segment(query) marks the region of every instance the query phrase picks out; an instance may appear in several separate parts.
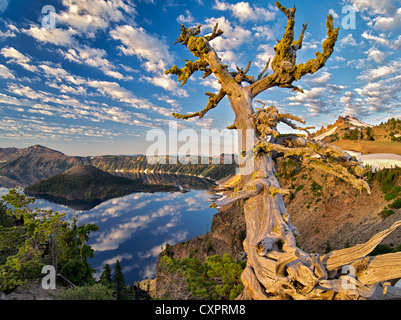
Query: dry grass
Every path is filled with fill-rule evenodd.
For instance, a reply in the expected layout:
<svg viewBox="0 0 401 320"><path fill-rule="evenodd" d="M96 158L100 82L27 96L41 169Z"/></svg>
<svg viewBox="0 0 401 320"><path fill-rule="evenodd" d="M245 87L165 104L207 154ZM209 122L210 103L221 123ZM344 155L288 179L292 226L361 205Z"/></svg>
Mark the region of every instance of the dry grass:
<svg viewBox="0 0 401 320"><path fill-rule="evenodd" d="M333 144L344 150L350 150L363 153L361 154L387 153L389 153L401 155L401 143L394 142L378 141L361 141L343 140L333 142Z"/></svg>

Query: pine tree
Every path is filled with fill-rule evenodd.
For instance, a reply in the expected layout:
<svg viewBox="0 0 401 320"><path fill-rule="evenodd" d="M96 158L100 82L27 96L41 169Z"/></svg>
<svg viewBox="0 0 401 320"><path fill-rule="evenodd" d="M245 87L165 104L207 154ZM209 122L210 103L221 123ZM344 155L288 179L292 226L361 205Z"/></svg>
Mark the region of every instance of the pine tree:
<svg viewBox="0 0 401 320"><path fill-rule="evenodd" d="M112 274L109 263L108 265L107 263L103 268L103 271L100 277L100 283L103 285L107 287L112 286Z"/></svg>
<svg viewBox="0 0 401 320"><path fill-rule="evenodd" d="M116 296L117 300L123 300L127 298L128 294L125 283L124 274L123 274L120 262L117 259L115 266L114 273L112 278L115 289Z"/></svg>

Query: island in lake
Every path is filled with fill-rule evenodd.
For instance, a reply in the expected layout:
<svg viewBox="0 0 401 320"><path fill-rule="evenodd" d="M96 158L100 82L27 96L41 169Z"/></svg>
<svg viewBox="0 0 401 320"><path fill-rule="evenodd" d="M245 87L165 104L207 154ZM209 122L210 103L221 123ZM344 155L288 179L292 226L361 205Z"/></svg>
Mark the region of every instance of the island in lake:
<svg viewBox="0 0 401 320"><path fill-rule="evenodd" d="M88 210L103 202L113 198L120 197L136 192L167 192L180 190L177 186L167 185L147 184L140 178L132 179L113 175L103 171L91 165L77 165L60 174L56 175L27 187L24 190L27 195L38 197L57 203L66 205L77 210Z"/></svg>

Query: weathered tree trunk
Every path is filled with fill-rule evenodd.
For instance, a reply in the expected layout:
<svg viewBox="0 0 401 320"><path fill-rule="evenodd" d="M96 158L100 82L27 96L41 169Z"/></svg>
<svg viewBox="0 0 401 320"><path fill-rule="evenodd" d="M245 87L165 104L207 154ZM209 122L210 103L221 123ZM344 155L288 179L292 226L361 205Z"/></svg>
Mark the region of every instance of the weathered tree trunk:
<svg viewBox="0 0 401 320"><path fill-rule="evenodd" d="M295 129L306 131L311 128L300 128L289 120L305 123L297 117L290 114L280 114L275 106L254 110L252 102L257 95L272 87L288 88L301 92L293 83L308 74L313 74L323 67L333 52L337 40L339 28L334 29L332 15L327 16L327 38L322 45L322 52L316 52L316 58L301 64L296 64L296 51L302 48L302 43L307 24L303 25L302 31L298 40L294 40L295 8L286 9L277 1L276 6L285 14L288 20L283 37L274 48L276 54L271 63L272 74L265 74L270 65L270 59L257 78L247 75L251 65L250 61L245 70L239 68L234 72L228 71L209 42L224 33L215 25L211 35L200 36L200 26L191 29L181 25L181 34L176 42L186 46L197 59L196 61L187 60L183 68L173 67L165 72L169 74L176 74L182 86L197 71L204 71L203 79L214 73L222 87L217 94L206 93L209 97L207 105L203 110L190 114L173 114L176 118L185 119L196 117L203 118L205 114L217 106L222 99L227 95L235 115L234 125L228 128L239 130L239 157L247 160L242 165L240 190L234 192L230 197L215 201L215 206L223 206L243 199L247 231L244 247L247 254L247 265L242 275L242 281L245 288L243 293L239 298L248 299L401 299L401 290L390 286L383 281L401 277L401 254L391 254L372 258L366 257L380 241L401 224L401 222L396 223L390 228L378 234L365 244L329 253L321 257L316 254L308 254L297 248L295 238L297 230L292 226L282 198L283 191L275 175L271 153L275 152L290 157L304 165L337 176L350 183L357 189L370 191L368 184L362 178L364 171L356 160L335 146L322 143L296 136L286 136L278 138L277 124L281 122ZM247 130L255 134L251 145L247 144Z"/></svg>

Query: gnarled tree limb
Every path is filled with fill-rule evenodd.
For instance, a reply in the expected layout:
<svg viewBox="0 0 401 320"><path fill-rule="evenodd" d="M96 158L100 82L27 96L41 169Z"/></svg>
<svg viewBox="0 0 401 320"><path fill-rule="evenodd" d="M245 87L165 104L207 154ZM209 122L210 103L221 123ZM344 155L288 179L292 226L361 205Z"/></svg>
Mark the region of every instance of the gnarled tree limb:
<svg viewBox="0 0 401 320"><path fill-rule="evenodd" d="M374 236L367 242L353 247L347 248L341 250L333 251L321 257L321 261L327 270L334 270L342 266L350 264L355 261L363 258L373 251L378 244L386 237L392 232L396 229L401 226L401 221L398 221L389 228L379 233Z"/></svg>
<svg viewBox="0 0 401 320"><path fill-rule="evenodd" d="M206 113L212 109L216 108L219 102L224 98L226 94L224 90L222 89L221 88L218 94L208 93L210 92L204 93L209 96L209 99L206 108L198 112L197 112L190 114L186 114L188 115L175 113L172 114L175 118L180 119L188 120L188 119L196 117L199 117L199 119L202 119Z"/></svg>
<svg viewBox="0 0 401 320"><path fill-rule="evenodd" d="M303 76L307 74L312 74L316 72L324 66L327 60L332 54L337 40L339 28L334 29L332 16L328 15L326 24L327 28L327 39L322 43L323 52L316 52L316 58L308 61L304 64L296 65L296 53L302 46L303 39L307 24L303 24L303 29L298 40L294 41L295 14L296 10L295 7L291 9L287 9L277 2L276 5L288 18L286 29L282 38L274 48L276 54L272 62L272 68L274 73L268 76L261 78L250 86L250 90L253 97L255 97L260 93L272 87L276 86L293 89L302 92L302 90L292 85L293 82L298 80Z"/></svg>

